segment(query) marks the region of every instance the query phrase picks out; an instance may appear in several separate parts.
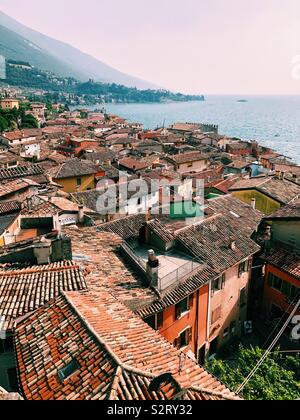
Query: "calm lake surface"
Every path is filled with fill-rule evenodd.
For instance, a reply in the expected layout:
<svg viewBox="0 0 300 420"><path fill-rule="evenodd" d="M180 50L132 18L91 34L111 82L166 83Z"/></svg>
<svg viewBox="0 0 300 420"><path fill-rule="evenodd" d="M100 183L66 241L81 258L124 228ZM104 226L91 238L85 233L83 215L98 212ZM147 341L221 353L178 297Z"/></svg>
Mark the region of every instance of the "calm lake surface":
<svg viewBox="0 0 300 420"><path fill-rule="evenodd" d="M257 140L263 145L270 147L291 158L300 164L300 96L238 96L207 96L205 102L191 102L163 104L109 104L105 105L108 112L116 114L133 122L142 122L147 130L163 126L168 126L175 122L197 122L219 124L219 133L248 140ZM248 100L242 103L238 100Z"/></svg>

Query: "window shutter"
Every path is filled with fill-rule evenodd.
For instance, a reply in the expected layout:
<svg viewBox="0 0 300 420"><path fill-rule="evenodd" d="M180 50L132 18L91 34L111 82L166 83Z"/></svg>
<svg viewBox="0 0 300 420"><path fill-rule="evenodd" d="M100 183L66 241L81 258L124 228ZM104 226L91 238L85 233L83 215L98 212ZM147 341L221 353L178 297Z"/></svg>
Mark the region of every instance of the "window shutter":
<svg viewBox="0 0 300 420"><path fill-rule="evenodd" d="M178 305L177 304L175 308L176 312L176 318L177 320L180 319L181 315L181 308L179 304Z"/></svg>
<svg viewBox="0 0 300 420"><path fill-rule="evenodd" d="M283 281L282 292L287 298L290 298L291 296L291 284L287 282Z"/></svg>
<svg viewBox="0 0 300 420"><path fill-rule="evenodd" d="M179 337L175 339L174 343L175 347L179 349L180 347L180 338Z"/></svg>
<svg viewBox="0 0 300 420"><path fill-rule="evenodd" d="M225 289L226 277L226 276L224 273L222 277L222 281L221 288L224 289Z"/></svg>
<svg viewBox="0 0 300 420"><path fill-rule="evenodd" d="M188 300L188 308L189 310L193 308L194 301L193 296L194 295L191 295Z"/></svg>
<svg viewBox="0 0 300 420"><path fill-rule="evenodd" d="M274 277L272 273L269 273L268 278L268 283L269 287L273 287L273 285Z"/></svg>

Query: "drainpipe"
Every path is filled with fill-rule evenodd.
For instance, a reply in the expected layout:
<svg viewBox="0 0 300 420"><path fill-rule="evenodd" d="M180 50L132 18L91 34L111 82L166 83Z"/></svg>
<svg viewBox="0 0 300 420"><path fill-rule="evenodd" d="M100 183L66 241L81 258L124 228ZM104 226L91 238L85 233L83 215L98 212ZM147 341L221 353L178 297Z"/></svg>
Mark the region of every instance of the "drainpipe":
<svg viewBox="0 0 300 420"><path fill-rule="evenodd" d="M209 282L208 300L207 318L207 322L206 339L206 344L208 350L209 344L209 334L210 330L211 314L211 295L212 285L212 281Z"/></svg>
<svg viewBox="0 0 300 420"><path fill-rule="evenodd" d="M200 296L200 289L197 290L196 298L196 302L197 306L196 311L196 320L195 324L196 332L196 352L195 352L197 360L197 364L199 361L199 314Z"/></svg>

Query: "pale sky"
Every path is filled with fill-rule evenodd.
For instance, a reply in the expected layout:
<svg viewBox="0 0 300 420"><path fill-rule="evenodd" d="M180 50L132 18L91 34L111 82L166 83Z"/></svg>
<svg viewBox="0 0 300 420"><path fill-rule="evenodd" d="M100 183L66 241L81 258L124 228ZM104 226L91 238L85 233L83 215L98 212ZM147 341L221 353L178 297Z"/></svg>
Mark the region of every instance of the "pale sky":
<svg viewBox="0 0 300 420"><path fill-rule="evenodd" d="M55 38L71 44L122 71L170 89L185 92L211 94L300 94L300 0L84 0L52 0L48 2L39 0L0 0L0 9L30 27Z"/></svg>

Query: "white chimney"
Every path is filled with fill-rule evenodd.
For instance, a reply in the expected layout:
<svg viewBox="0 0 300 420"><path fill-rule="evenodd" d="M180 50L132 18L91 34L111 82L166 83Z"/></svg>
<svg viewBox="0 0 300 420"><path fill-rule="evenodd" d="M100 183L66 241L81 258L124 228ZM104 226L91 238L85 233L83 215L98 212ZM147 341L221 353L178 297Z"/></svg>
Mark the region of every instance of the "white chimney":
<svg viewBox="0 0 300 420"><path fill-rule="evenodd" d="M78 222L81 224L85 223L84 222L85 216L84 207L83 205L79 205L78 207L79 211L78 216Z"/></svg>
<svg viewBox="0 0 300 420"><path fill-rule="evenodd" d="M256 209L256 199L254 198L252 198L251 202L251 206L255 211Z"/></svg>
<svg viewBox="0 0 300 420"><path fill-rule="evenodd" d="M33 251L35 256L37 260L37 264L40 265L48 264L50 263L51 249L51 241L46 239L44 236L39 243L35 244Z"/></svg>
<svg viewBox="0 0 300 420"><path fill-rule="evenodd" d="M56 230L60 235L61 231L61 224L59 219L59 215L58 213L54 216L53 217L53 226L54 230Z"/></svg>
<svg viewBox="0 0 300 420"><path fill-rule="evenodd" d="M148 253L147 271L147 275L148 275L150 281L150 285L153 287L157 287L158 285L158 277L159 265L159 261L155 254L154 250L149 250Z"/></svg>

